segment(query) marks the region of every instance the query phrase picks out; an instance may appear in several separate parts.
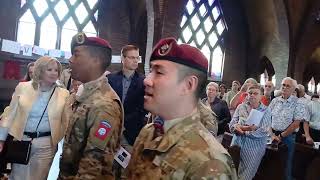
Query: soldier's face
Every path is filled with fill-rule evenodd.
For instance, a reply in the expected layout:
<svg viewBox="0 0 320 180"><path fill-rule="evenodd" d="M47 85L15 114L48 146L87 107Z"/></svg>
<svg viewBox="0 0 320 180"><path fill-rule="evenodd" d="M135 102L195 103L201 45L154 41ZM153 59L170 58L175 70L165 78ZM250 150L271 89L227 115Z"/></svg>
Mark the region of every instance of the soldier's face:
<svg viewBox="0 0 320 180"><path fill-rule="evenodd" d="M178 77L178 65L172 62L164 60L155 60L151 62L151 72L147 76L144 81L145 88L144 105L145 109L153 113L163 117L161 114L171 112L175 109L177 104L183 96L183 82L179 82Z"/></svg>
<svg viewBox="0 0 320 180"><path fill-rule="evenodd" d="M71 78L80 81L84 83L86 83L86 75L87 77L90 72L91 68L90 58L91 60L90 54L86 47L87 46L79 46L75 47L73 54L69 61L70 65L71 73Z"/></svg>

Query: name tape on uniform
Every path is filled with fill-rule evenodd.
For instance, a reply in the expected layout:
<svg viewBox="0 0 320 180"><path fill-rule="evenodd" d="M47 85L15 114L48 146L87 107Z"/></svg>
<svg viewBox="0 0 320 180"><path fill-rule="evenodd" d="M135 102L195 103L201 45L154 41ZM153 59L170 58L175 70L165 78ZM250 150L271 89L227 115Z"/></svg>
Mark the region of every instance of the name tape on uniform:
<svg viewBox="0 0 320 180"><path fill-rule="evenodd" d="M124 168L126 168L128 165L131 158L131 154L127 151L121 146L120 148L114 157L115 160Z"/></svg>

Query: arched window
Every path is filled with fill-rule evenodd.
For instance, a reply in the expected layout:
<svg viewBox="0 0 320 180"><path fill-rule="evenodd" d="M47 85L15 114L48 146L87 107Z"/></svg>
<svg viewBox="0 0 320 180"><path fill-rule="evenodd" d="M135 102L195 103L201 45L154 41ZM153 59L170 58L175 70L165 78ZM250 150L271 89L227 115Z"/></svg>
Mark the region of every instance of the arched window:
<svg viewBox="0 0 320 180"><path fill-rule="evenodd" d="M263 86L265 85L266 81L268 81L268 74L264 73L260 75L260 85ZM275 76L276 75L272 76L272 82L275 87L276 84L276 80Z"/></svg>
<svg viewBox="0 0 320 180"><path fill-rule="evenodd" d="M81 31L85 32L89 36L97 36L97 32L98 4L99 0L21 0L21 5L18 24L17 37L17 41L23 44L37 45L46 49L59 49L67 51L70 51L70 45L72 36Z"/></svg>
<svg viewBox="0 0 320 180"><path fill-rule="evenodd" d="M218 0L188 0L187 4L184 10L181 23L180 22L181 33L178 42L181 43L187 43L193 46L198 48L202 51L209 61L208 75L211 80L220 81L222 80L223 69L224 59L224 52L225 50L223 41L223 37L226 31L226 25L220 5Z"/></svg>

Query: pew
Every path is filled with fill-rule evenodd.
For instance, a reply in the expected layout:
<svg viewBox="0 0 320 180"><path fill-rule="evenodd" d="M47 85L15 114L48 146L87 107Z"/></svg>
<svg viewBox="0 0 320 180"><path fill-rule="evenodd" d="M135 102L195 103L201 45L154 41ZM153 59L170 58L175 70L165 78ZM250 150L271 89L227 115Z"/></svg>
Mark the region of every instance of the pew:
<svg viewBox="0 0 320 180"><path fill-rule="evenodd" d="M295 148L295 153L293 163L293 175L296 179L297 180L311 180L315 179L319 180L320 178L320 172L319 168L320 164L319 162L320 156L320 151L316 149L309 145L301 143L296 143Z"/></svg>
<svg viewBox="0 0 320 180"><path fill-rule="evenodd" d="M275 148L270 145L268 145L264 156L262 159L254 180L271 180L269 179L276 180L281 180L285 179L285 172L284 172L286 161L287 147L284 145L279 145L278 148Z"/></svg>

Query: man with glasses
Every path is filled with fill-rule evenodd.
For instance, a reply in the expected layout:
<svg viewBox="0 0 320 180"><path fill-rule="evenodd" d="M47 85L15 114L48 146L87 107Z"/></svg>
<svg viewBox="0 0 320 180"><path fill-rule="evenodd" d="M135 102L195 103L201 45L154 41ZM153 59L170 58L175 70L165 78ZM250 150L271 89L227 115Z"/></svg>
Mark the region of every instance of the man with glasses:
<svg viewBox="0 0 320 180"><path fill-rule="evenodd" d="M143 107L144 95L144 86L143 84L144 76L136 71L140 60L139 52L139 48L133 45L126 45L122 48L121 52L122 70L108 75L109 82L112 87L116 92L122 101L124 109L124 125L125 129L123 133L122 144L127 151L131 151L132 146L141 129L144 125L144 119L146 112Z"/></svg>
<svg viewBox="0 0 320 180"><path fill-rule="evenodd" d="M292 180L292 168L293 158L295 146L296 133L298 128L301 121L306 118L306 110L303 105L298 99L298 98L292 95L292 94L297 86L296 80L289 77L287 77L282 80L281 87L282 95L272 100L269 106L271 113L272 126L272 131L271 135L273 140L278 143L282 142L287 145L288 149L287 159L286 166L286 172L285 172L287 180Z"/></svg>

